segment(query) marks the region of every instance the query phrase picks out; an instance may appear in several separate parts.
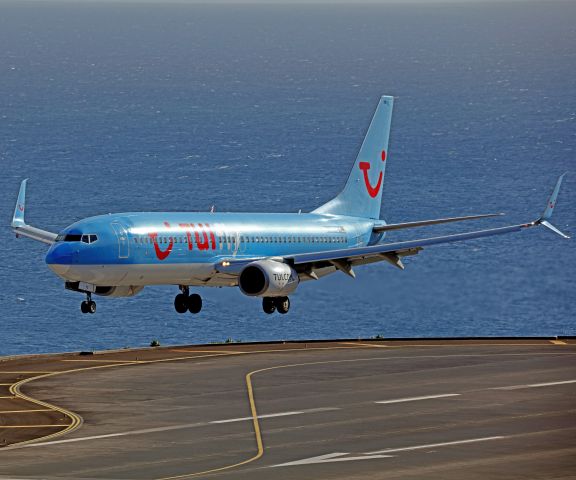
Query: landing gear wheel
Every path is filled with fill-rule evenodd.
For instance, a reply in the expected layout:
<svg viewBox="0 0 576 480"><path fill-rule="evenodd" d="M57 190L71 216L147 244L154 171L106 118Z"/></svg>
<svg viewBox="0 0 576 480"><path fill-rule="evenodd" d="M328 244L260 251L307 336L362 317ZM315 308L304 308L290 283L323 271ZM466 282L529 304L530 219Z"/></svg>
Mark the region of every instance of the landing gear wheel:
<svg viewBox="0 0 576 480"><path fill-rule="evenodd" d="M181 314L185 313L188 309L188 296L184 294L181 293L176 296L174 302L175 311Z"/></svg>
<svg viewBox="0 0 576 480"><path fill-rule="evenodd" d="M193 294L188 297L188 309L191 313L196 314L200 312L202 308L202 299L200 295L196 294Z"/></svg>
<svg viewBox="0 0 576 480"><path fill-rule="evenodd" d="M266 314L273 314L276 309L275 302L274 304L274 299L270 297L264 297L262 302L262 306L263 310Z"/></svg>
<svg viewBox="0 0 576 480"><path fill-rule="evenodd" d="M92 314L96 313L96 302L94 301L88 301L88 313Z"/></svg>
<svg viewBox="0 0 576 480"><path fill-rule="evenodd" d="M86 314L87 313L94 314L96 311L96 302L95 302L91 300L86 300L81 303L81 309L82 313Z"/></svg>
<svg viewBox="0 0 576 480"><path fill-rule="evenodd" d="M290 301L288 297L278 297L274 299L275 306L277 310L280 314L287 314L290 308Z"/></svg>

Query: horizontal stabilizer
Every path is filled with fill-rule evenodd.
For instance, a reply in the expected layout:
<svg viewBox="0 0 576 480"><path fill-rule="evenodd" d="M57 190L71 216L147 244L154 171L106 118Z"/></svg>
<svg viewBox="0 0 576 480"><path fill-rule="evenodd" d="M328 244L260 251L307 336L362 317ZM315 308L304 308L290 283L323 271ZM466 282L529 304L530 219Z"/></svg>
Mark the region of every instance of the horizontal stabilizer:
<svg viewBox="0 0 576 480"><path fill-rule="evenodd" d="M496 213L494 214L485 214L469 216L455 217L438 219L421 221L402 223L397 224L377 225L373 226L373 232L378 233L394 230L406 229L440 224L463 221L495 217L504 215L504 213Z"/></svg>

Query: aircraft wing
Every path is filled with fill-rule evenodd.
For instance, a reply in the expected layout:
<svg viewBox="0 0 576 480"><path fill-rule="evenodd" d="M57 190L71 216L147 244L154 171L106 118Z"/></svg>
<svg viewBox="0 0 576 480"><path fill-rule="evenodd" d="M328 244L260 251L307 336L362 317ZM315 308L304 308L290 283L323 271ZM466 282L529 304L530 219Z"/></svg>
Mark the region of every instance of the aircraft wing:
<svg viewBox="0 0 576 480"><path fill-rule="evenodd" d="M422 239L368 246L293 255L285 259L297 267L307 266L305 270L312 273L311 277L314 278L313 269L329 266L333 266L354 278L353 266L382 261L386 261L401 269L405 268L401 261L402 257L416 254L424 248L430 246L516 232L535 226L542 225L565 238L570 238L548 222L556 203L561 183L565 174L562 174L558 179L542 216L535 221L528 223L463 233ZM460 217L456 219L445 219L438 221L433 220L428 222L446 223L446 221L456 221L463 218L470 219L466 217ZM427 222L413 222L421 225Z"/></svg>
<svg viewBox="0 0 576 480"><path fill-rule="evenodd" d="M56 240L57 234L43 230L30 226L25 223L25 202L27 179L22 181L19 192L17 203L15 208L11 226L17 237L22 236L48 244L53 244Z"/></svg>
<svg viewBox="0 0 576 480"><path fill-rule="evenodd" d="M306 264L313 268L319 268L331 265L354 278L353 266L383 261L387 261L401 269L405 268L400 258L417 254L425 247L439 244L455 242L501 234L516 232L526 228L538 225L539 223L534 222L523 224L471 232L399 242L369 246L295 255L289 258L295 266Z"/></svg>

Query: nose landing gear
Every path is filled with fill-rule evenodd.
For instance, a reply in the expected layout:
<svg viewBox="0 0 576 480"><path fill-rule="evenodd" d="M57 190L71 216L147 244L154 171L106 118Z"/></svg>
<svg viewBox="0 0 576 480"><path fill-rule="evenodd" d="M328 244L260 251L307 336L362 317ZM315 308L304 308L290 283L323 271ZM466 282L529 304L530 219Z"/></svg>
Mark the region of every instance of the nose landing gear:
<svg viewBox="0 0 576 480"><path fill-rule="evenodd" d="M196 294L189 294L189 286L180 286L181 293L176 296L174 301L174 305L175 309L178 313L182 314L188 311L191 313L196 314L200 312L202 308L202 299L200 295Z"/></svg>
<svg viewBox="0 0 576 480"><path fill-rule="evenodd" d="M83 301L81 304L81 312L85 314L87 313L94 314L96 311L96 302L91 299L91 293L87 293L87 300Z"/></svg>

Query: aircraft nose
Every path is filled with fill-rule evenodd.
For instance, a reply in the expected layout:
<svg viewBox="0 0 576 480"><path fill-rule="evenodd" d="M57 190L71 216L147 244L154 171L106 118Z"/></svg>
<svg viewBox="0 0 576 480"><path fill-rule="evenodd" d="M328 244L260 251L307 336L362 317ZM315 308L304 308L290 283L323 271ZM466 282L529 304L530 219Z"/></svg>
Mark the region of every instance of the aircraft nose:
<svg viewBox="0 0 576 480"><path fill-rule="evenodd" d="M45 259L47 264L57 275L62 276L69 270L72 263L72 248L69 244L63 243L57 243L50 248Z"/></svg>

